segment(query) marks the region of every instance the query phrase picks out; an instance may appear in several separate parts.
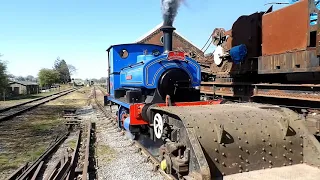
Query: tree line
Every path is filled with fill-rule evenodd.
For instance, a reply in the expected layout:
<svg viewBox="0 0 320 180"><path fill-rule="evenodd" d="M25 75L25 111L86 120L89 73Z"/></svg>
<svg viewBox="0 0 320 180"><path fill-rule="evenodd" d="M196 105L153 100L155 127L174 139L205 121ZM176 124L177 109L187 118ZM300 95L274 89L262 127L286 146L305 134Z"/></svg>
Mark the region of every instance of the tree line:
<svg viewBox="0 0 320 180"><path fill-rule="evenodd" d="M0 92L4 92L6 89L8 82L7 67L3 60L1 60L2 55L0 53Z"/></svg>
<svg viewBox="0 0 320 180"><path fill-rule="evenodd" d="M5 62L1 59L3 55L1 53L0 56L0 94L1 94L5 92L8 86L9 80L24 81L28 81L39 82L40 86L45 87L49 87L54 84L57 83L61 83L63 84L71 82L71 75L72 75L76 72L76 68L72 65L71 64L67 64L65 60L58 57L54 62L54 64L52 68L44 68L39 71L38 76L39 77L34 77L30 75L26 76L27 77L17 76L17 77L11 74L8 74L7 70L7 66Z"/></svg>
<svg viewBox="0 0 320 180"><path fill-rule="evenodd" d="M38 76L40 86L45 87L49 87L54 84L57 83L65 84L71 82L71 75L76 72L76 68L72 65L71 64L67 64L65 60L58 57L55 61L53 66L54 67L50 69L48 68L44 68L39 71Z"/></svg>

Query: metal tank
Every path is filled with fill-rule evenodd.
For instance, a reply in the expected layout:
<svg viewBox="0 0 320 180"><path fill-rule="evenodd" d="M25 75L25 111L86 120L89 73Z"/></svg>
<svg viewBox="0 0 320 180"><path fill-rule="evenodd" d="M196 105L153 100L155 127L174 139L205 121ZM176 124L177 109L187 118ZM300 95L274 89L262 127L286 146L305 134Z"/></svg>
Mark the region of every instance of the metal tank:
<svg viewBox="0 0 320 180"><path fill-rule="evenodd" d="M239 173L268 168L287 166L303 163L320 167L320 145L316 138L309 132L304 124L304 118L289 109L276 106L273 106L251 103L235 104L227 104L181 107L174 106L162 107L151 107L152 114L154 118L154 123L161 132L161 137L165 143L161 148L160 152L162 161L161 168L167 172L184 178L205 179L209 179Z"/></svg>

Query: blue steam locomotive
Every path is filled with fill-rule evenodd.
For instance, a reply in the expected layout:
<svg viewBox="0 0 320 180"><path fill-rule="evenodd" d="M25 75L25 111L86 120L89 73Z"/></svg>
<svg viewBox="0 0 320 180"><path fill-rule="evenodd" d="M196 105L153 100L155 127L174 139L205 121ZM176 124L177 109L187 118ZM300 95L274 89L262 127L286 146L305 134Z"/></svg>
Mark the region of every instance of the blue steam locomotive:
<svg viewBox="0 0 320 180"><path fill-rule="evenodd" d="M140 133L145 130L149 132L148 126L153 123L148 110L152 106L165 103L170 96L170 103L200 101L200 92L199 88L201 81L201 72L200 65L194 60L186 56L184 52L180 52L172 51L172 32L176 29L171 26L163 26L162 29L164 36L164 47L150 44L129 44L113 45L107 49L108 54L109 70L108 90L109 94L105 98L105 105L118 105L117 119L119 127L135 133Z"/></svg>

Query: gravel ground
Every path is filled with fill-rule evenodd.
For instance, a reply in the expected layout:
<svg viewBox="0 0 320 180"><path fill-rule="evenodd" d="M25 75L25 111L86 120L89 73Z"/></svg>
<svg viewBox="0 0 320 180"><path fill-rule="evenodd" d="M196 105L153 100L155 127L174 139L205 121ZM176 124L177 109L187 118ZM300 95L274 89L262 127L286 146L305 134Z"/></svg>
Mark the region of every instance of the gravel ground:
<svg viewBox="0 0 320 180"><path fill-rule="evenodd" d="M86 119L95 122L97 128L96 133L97 161L98 165L97 174L98 179L123 180L160 180L165 179L160 173L152 171L153 167L152 163L146 161L147 158L139 153L137 147L133 145L132 140L129 139L129 136L122 136L120 132L109 122L113 118L110 114L110 117L106 118L102 113L98 112L90 105L82 110L87 113L80 117L84 120ZM97 90L97 94L102 92Z"/></svg>

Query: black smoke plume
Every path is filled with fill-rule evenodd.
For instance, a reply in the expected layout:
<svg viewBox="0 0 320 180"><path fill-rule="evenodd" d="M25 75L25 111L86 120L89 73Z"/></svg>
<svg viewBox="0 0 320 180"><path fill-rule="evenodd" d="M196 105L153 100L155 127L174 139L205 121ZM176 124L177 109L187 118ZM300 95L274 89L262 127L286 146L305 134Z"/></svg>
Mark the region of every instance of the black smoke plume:
<svg viewBox="0 0 320 180"><path fill-rule="evenodd" d="M162 12L164 24L162 25L168 26L172 26L173 24L173 22L177 14L178 10L179 7L182 1L183 0L161 0L162 4L161 9L162 7Z"/></svg>

